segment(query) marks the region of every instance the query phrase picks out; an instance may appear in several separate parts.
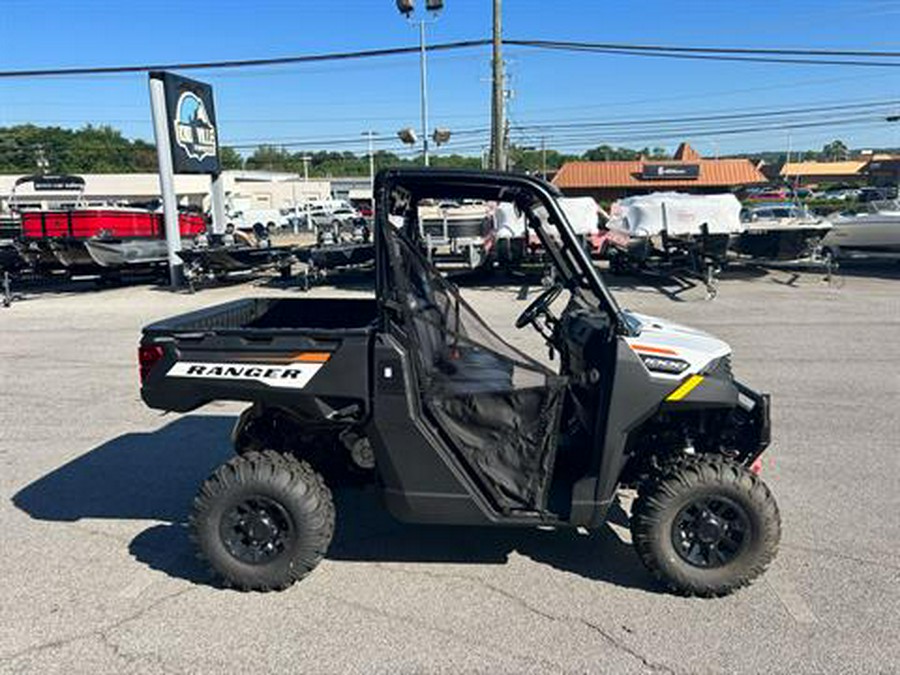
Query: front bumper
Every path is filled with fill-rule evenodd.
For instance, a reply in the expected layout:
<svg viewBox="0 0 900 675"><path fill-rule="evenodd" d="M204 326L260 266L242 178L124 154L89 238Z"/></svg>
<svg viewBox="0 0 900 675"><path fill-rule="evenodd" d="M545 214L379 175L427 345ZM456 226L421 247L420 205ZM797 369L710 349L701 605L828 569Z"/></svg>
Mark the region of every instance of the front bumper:
<svg viewBox="0 0 900 675"><path fill-rule="evenodd" d="M759 393L740 383L734 382L739 394L738 399L738 409L742 413L739 422L741 446L745 454L745 461L751 464L771 444L770 394L766 393Z"/></svg>

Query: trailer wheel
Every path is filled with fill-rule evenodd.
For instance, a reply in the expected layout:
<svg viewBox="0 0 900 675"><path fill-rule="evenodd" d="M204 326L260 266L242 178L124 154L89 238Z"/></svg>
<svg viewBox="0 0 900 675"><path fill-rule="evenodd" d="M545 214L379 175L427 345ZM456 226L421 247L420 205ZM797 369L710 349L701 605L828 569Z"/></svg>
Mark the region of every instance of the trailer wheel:
<svg viewBox="0 0 900 675"><path fill-rule="evenodd" d="M776 555L780 536L780 515L772 494L760 479L740 464L723 457L694 457L685 459L668 468L662 476L650 479L641 487L634 506L631 527L635 549L649 571L672 590L683 594L708 597L725 595L751 582L763 572Z"/></svg>
<svg viewBox="0 0 900 675"><path fill-rule="evenodd" d="M261 452L250 452L232 459L220 467L204 482L194 502L189 524L192 539L198 547L200 556L227 585L245 591L283 590L304 577L318 565L330 544L335 524L335 511L331 493L321 476L307 464L293 457L268 450Z"/></svg>
<svg viewBox="0 0 900 675"><path fill-rule="evenodd" d="M626 274L627 270L625 261L623 255L617 252L613 252L609 258L609 274L616 276L620 276Z"/></svg>

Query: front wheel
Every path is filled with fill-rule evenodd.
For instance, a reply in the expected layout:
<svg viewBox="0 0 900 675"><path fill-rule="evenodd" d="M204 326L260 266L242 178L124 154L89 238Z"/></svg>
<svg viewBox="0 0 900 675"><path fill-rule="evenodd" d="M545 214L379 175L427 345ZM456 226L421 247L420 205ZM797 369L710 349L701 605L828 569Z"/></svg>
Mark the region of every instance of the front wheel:
<svg viewBox="0 0 900 675"><path fill-rule="evenodd" d="M332 538L335 522L335 511L331 493L320 475L307 464L293 457L267 450L262 452L248 452L231 460L217 469L204 483L195 499L190 521L191 537L197 545L201 555L227 584L242 590L268 591L284 589L306 576L323 558Z"/></svg>
<svg viewBox="0 0 900 675"><path fill-rule="evenodd" d="M687 595L722 596L748 584L761 574L776 555L780 536L780 516L776 502L765 484L742 465L723 457L697 457L687 459L668 469L662 477L650 480L641 488L634 506L631 526L634 545L643 563L654 576L673 590Z"/></svg>

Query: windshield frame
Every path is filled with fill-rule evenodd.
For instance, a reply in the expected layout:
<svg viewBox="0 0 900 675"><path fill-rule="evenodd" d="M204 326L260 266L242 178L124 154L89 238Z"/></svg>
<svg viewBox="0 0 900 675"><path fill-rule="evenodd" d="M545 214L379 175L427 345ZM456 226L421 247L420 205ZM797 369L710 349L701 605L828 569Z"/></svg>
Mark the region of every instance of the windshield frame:
<svg viewBox="0 0 900 675"><path fill-rule="evenodd" d="M391 202L393 194L401 206L405 203L417 203L424 198L440 200L455 198L471 198L516 204L526 216L526 230L533 230L543 246L550 262L556 270L565 287L571 290L579 288L586 289L599 303L599 309L606 312L619 333L630 334L633 330L572 227L557 199L562 195L556 187L538 178L521 174L487 171L420 168L398 169L382 169L375 178L376 212L376 267L390 263L379 252L382 236L377 233L383 228L393 227L389 218L399 207ZM559 236L558 242L532 210L539 205L543 206L548 214L548 225L553 224ZM385 272L376 269L376 288L387 289Z"/></svg>
<svg viewBox="0 0 900 675"><path fill-rule="evenodd" d="M582 243L575 234L573 229L558 201L555 189L536 189L531 194L537 198L538 208L543 208L547 214L547 223L536 212L535 202L520 205L526 216L526 229L533 229L557 271L565 282L565 287L572 292L580 289L589 291L599 302L602 309L608 312L620 332L630 334L633 330L615 299L604 282L597 268L588 255ZM559 235L559 242L555 239L552 232L548 231L547 226L552 226ZM535 188L551 187L535 180Z"/></svg>

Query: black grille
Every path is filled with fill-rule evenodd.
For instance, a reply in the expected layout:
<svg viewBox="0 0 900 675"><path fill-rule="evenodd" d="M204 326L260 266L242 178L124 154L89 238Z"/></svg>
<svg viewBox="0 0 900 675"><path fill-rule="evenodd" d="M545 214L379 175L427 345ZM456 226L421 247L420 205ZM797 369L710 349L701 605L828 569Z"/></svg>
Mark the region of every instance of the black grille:
<svg viewBox="0 0 900 675"><path fill-rule="evenodd" d="M11 239L18 238L21 234L21 221L16 217L0 216L0 240L5 239Z"/></svg>
<svg viewBox="0 0 900 675"><path fill-rule="evenodd" d="M724 379L733 379L732 362L731 353L719 359L717 369L718 371Z"/></svg>

